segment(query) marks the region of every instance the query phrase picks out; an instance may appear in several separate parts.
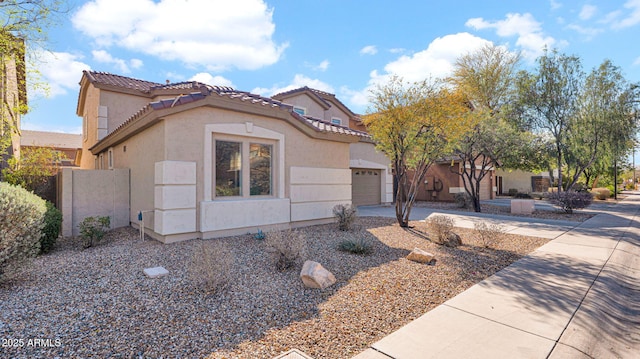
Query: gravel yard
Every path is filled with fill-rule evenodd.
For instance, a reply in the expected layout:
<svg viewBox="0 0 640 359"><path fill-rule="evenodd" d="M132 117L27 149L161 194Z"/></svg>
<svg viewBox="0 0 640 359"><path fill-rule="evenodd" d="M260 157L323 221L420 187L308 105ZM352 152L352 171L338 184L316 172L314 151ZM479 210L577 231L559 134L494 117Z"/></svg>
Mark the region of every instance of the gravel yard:
<svg viewBox="0 0 640 359"><path fill-rule="evenodd" d="M114 230L96 247L83 250L79 242L68 239L62 240L51 254L39 257L22 277L0 286L0 336L3 340L2 357L23 358L82 357L163 358L271 358L291 348L297 348L316 358L347 358L358 353L374 342L545 243L545 239L508 235L493 249L484 248L471 230L455 229L466 245L453 249L433 244L424 223L414 222L415 229L399 228L392 218L360 218L355 226L360 228L347 233L338 231L335 224L303 228L307 244L306 258L318 261L337 276L337 284L323 291L304 288L299 278L300 265L293 270L278 272L265 248L265 242L248 235L218 239L232 247L234 259L231 286L217 294L207 295L193 286L186 269L194 251L203 241L196 240L169 245L150 240L140 242L137 231L130 228ZM337 247L344 235L367 237L374 250L367 257L339 251ZM436 254L437 262L433 265L417 264L404 258L415 246ZM167 277L150 279L143 276L142 269L162 265L171 272Z"/></svg>

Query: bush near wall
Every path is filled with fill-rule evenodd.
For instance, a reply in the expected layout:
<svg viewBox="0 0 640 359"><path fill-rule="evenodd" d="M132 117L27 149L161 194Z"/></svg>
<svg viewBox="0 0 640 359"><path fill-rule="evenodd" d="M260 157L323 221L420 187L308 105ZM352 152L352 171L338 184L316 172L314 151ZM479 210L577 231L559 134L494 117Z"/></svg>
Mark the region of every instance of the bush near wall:
<svg viewBox="0 0 640 359"><path fill-rule="evenodd" d="M36 195L20 187L0 182L0 280L7 270L19 265L23 261L38 254L40 250L40 241L42 237L42 230L45 224L44 218L47 211L46 202Z"/></svg>
<svg viewBox="0 0 640 359"><path fill-rule="evenodd" d="M53 248L60 233L62 221L62 214L52 203L47 201L46 206L47 210L44 217L44 227L42 231L42 236L40 240L40 253L46 253L50 252Z"/></svg>

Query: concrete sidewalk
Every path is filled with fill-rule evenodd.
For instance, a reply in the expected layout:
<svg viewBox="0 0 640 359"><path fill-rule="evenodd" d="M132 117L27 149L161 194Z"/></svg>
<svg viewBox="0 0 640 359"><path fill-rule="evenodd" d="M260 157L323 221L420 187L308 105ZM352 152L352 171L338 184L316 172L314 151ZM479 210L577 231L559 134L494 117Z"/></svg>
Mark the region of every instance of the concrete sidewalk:
<svg viewBox="0 0 640 359"><path fill-rule="evenodd" d="M484 217L507 222L514 230L554 239L534 252L434 309L379 341L353 359L425 358L640 358L640 224L637 217L640 207L640 195L631 194L612 211L604 212L578 225L548 221L530 223L519 218L502 219L494 216ZM458 215L461 223L470 223L478 218ZM431 213L416 213L416 219L423 219ZM359 215L367 215L369 208L363 208Z"/></svg>

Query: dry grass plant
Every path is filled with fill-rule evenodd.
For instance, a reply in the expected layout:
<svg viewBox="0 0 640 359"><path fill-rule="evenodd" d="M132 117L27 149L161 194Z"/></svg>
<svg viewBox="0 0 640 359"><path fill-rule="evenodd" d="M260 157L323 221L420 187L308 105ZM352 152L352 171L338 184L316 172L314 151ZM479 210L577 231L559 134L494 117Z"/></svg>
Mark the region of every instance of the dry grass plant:
<svg viewBox="0 0 640 359"><path fill-rule="evenodd" d="M341 231L348 231L353 223L357 218L357 209L355 206L348 204L344 205L340 204L333 207L333 214L336 219L338 226Z"/></svg>
<svg viewBox="0 0 640 359"><path fill-rule="evenodd" d="M194 286L202 290L206 293L211 294L224 290L230 282L231 278L232 268L234 264L234 255L228 246L220 241L213 240L194 246L192 257L188 269L188 273L190 281Z"/></svg>
<svg viewBox="0 0 640 359"><path fill-rule="evenodd" d="M429 217L426 221L427 225L430 231L435 235L434 242L438 244L444 244L448 242L449 235L451 234L455 224L455 222L453 218L443 215L436 215Z"/></svg>
<svg viewBox="0 0 640 359"><path fill-rule="evenodd" d="M306 239L302 231L290 230L269 232L266 236L266 241L267 251L271 253L276 270L283 271L292 268L301 262L306 253Z"/></svg>
<svg viewBox="0 0 640 359"><path fill-rule="evenodd" d="M504 238L506 234L504 227L500 224L496 223L487 223L483 221L479 221L474 223L474 229L476 236L485 248L495 248Z"/></svg>

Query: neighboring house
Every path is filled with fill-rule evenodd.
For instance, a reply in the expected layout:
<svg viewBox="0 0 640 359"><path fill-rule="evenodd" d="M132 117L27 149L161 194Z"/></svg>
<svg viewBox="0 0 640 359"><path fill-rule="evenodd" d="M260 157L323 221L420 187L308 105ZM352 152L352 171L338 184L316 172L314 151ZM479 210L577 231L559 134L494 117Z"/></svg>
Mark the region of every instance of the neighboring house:
<svg viewBox="0 0 640 359"><path fill-rule="evenodd" d="M79 166L82 152L82 134L74 134L53 132L22 130L21 132L20 145L22 149L31 148L50 148L61 153L64 157L60 165L63 167L75 167Z"/></svg>
<svg viewBox="0 0 640 359"><path fill-rule="evenodd" d="M388 160L380 158L367 133L349 128L346 116L342 125L322 117L316 118L311 105L303 115L293 104L225 87L211 86L196 82L160 84L101 72L85 71L80 82L77 114L83 118L81 169L128 169L130 188L129 221L136 226L141 211L147 233L160 241L171 242L194 238L209 238L257 231L261 229L293 227L333 221L332 208L337 204L349 203L352 199L352 163L378 171L378 177L387 177ZM387 201L387 184L378 181L378 192L382 201ZM341 116L340 112L328 112L333 116Z"/></svg>
<svg viewBox="0 0 640 359"><path fill-rule="evenodd" d="M384 154L375 150L375 144L366 136L360 141L350 145L350 160L352 191L351 196L354 205L374 205L382 203L389 203L393 201L393 182L389 160ZM307 87L303 87L274 95L273 98L292 105L294 111L307 119L350 128L358 131L367 132L360 116L354 113L333 94Z"/></svg>
<svg viewBox="0 0 640 359"><path fill-rule="evenodd" d="M0 151L6 148L5 152L0 154L0 171L7 166L6 162L11 156L19 157L20 149L20 130L21 115L25 112L27 104L26 76L25 67L25 48L23 40L15 38L7 34L2 34L1 36L8 36L13 40L5 41L0 41L2 48L0 48L0 63L2 66L0 73L0 141L4 141L0 147Z"/></svg>
<svg viewBox="0 0 640 359"><path fill-rule="evenodd" d="M430 167L424 177L423 182L419 187L416 195L417 200L424 201L439 201L452 202L456 193L464 193L465 189L463 180L461 176L456 173L462 172L462 162L458 159L449 159L436 162ZM497 189L495 183L495 170L491 168L480 183L480 199L483 200L495 198Z"/></svg>
<svg viewBox="0 0 640 359"><path fill-rule="evenodd" d="M527 193L538 192L547 192L551 184L551 179L548 172L538 172L540 173L517 170L511 170L497 169L496 174L497 180L498 194L509 194L509 192Z"/></svg>

